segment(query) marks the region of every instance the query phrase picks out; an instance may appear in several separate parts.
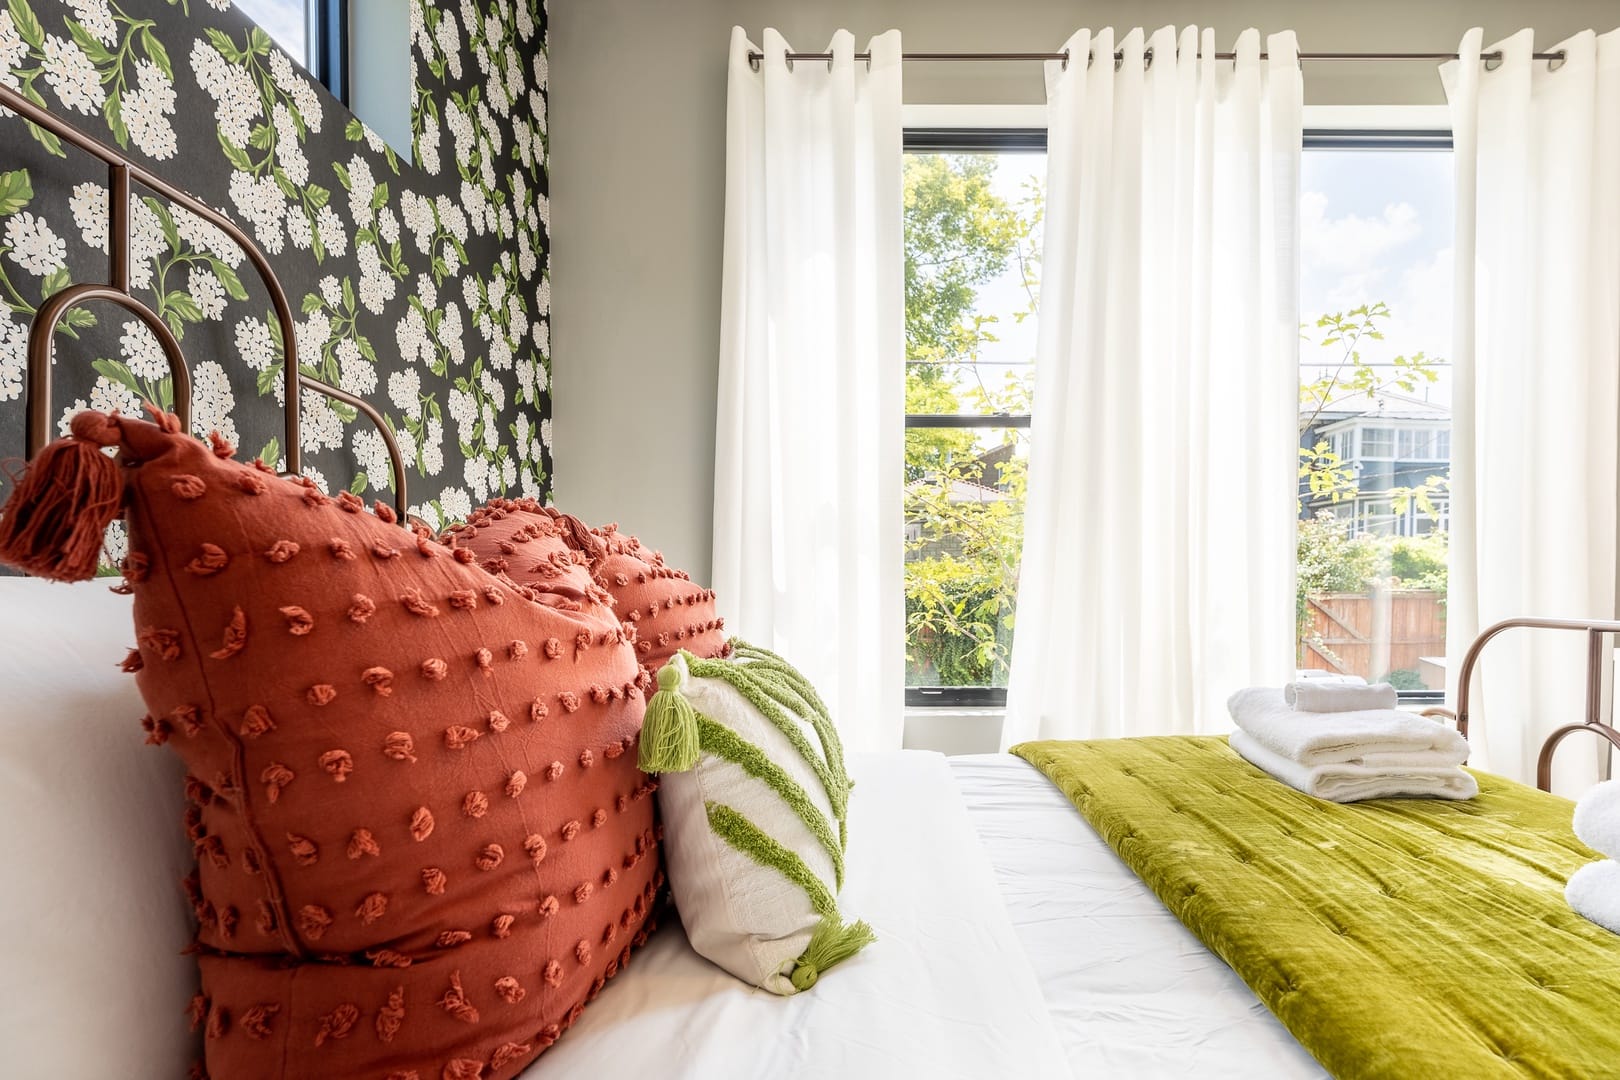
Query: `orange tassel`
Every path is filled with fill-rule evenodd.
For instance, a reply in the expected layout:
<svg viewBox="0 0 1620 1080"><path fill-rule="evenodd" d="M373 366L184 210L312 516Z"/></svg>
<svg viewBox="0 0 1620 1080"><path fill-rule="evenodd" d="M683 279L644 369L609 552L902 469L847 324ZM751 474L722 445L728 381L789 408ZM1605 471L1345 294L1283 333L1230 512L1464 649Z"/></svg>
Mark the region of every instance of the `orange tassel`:
<svg viewBox="0 0 1620 1080"><path fill-rule="evenodd" d="M121 435L117 417L87 410L73 417L70 436L50 443L29 463L0 513L0 562L39 577L63 581L86 580L96 575L106 527L118 516L122 508L123 482L118 462L102 452L102 447L118 445Z"/></svg>

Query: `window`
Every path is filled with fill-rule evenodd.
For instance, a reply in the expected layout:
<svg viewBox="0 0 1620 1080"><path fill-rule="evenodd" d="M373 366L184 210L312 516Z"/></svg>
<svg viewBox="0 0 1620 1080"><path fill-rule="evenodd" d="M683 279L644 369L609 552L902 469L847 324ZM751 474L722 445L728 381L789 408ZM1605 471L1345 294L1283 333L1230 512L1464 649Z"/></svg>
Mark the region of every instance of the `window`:
<svg viewBox="0 0 1620 1080"><path fill-rule="evenodd" d="M906 348L905 533L907 703L911 705L1004 705L1021 550L1030 402L1032 392L1045 136L1042 129L911 130L906 134L905 187Z"/></svg>
<svg viewBox="0 0 1620 1080"><path fill-rule="evenodd" d="M1300 440L1297 664L1301 669L1345 672L1393 684L1405 697L1443 694L1450 428L1452 165L1446 133L1309 132L1302 165Z"/></svg>
<svg viewBox="0 0 1620 1080"><path fill-rule="evenodd" d="M1385 428L1365 428L1361 430L1360 456L1364 458L1390 458L1395 456L1395 434L1393 430Z"/></svg>
<svg viewBox="0 0 1620 1080"><path fill-rule="evenodd" d="M348 96L346 55L348 21L347 0L235 0L240 11L266 32L277 45L299 62L337 97L347 104Z"/></svg>

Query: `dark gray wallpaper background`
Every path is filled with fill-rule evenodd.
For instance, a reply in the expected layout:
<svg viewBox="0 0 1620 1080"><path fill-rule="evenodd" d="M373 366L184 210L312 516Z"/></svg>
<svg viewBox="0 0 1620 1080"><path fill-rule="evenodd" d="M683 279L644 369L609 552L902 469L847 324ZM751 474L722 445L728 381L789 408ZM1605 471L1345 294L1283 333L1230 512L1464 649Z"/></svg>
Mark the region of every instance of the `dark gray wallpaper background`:
<svg viewBox="0 0 1620 1080"><path fill-rule="evenodd" d="M225 0L0 0L0 80L223 211L249 232L268 256L297 314L300 364L310 373L367 399L384 413L407 458L409 500L431 524L461 518L490 495L547 495L550 464L546 11L542 0L410 0L414 164L404 162ZM282 457L279 331L252 265L215 228L138 190L132 220L132 287L180 337L194 377L193 424L199 436L218 428L248 456ZM24 344L28 321L43 297L69 282L107 280L105 174L100 164L5 113L0 124L0 460L22 456ZM57 337L53 414L62 422L80 407L136 411L140 400L173 401L156 338L115 306L98 304L79 311ZM326 486L390 500L391 478L381 439L363 418L306 391L302 406L304 466Z"/></svg>

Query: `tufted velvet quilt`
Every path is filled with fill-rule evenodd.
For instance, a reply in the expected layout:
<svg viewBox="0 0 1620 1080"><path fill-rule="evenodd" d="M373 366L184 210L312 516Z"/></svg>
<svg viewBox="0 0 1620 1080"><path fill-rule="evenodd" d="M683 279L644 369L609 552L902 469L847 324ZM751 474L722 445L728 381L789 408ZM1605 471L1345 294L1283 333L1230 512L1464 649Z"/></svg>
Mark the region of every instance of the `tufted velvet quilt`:
<svg viewBox="0 0 1620 1080"><path fill-rule="evenodd" d="M1620 1075L1620 938L1573 914L1561 894L1569 873L1597 857L1570 833L1572 802L1487 774L1478 774L1481 795L1468 802L1385 800L1343 805L1317 801L1271 779L1241 759L1218 737L1164 737L1078 742L1034 742L1012 748L1051 778L1087 820L1183 923L1238 973L1306 1049L1339 1078L1596 1077Z"/></svg>

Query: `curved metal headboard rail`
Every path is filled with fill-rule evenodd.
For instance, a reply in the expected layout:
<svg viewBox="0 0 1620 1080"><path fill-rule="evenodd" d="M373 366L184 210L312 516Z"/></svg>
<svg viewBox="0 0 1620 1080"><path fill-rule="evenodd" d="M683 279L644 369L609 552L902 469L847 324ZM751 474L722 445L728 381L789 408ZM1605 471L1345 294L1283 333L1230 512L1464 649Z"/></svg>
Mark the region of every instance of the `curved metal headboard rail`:
<svg viewBox="0 0 1620 1080"><path fill-rule="evenodd" d="M1605 739L1615 748L1620 749L1620 731L1602 720L1602 672L1604 657L1604 636L1620 633L1620 621L1604 620L1580 620L1520 617L1501 621L1487 628L1472 642L1464 656L1458 676L1457 706L1455 711L1440 709L1425 710L1425 715L1448 716L1454 719L1459 733L1468 736L1469 706L1474 669L1485 646L1497 636L1510 629L1548 629L1584 631L1587 635L1587 660L1585 718L1583 722L1564 725L1552 732L1544 742L1538 757L1536 786L1544 791L1550 790L1553 754L1567 736L1577 731L1590 731Z"/></svg>
<svg viewBox="0 0 1620 1080"><path fill-rule="evenodd" d="M51 429L51 378L56 324L69 309L90 300L109 300L137 317L156 335L169 367L176 414L190 431L191 377L178 341L160 317L130 291L129 268L131 185L133 181L215 226L243 251L265 285L281 328L284 382L284 445L289 475L301 473L299 390L305 387L356 408L377 427L390 457L399 522L407 523L406 473L396 440L380 414L365 401L300 371L297 359L295 320L287 296L263 252L241 228L214 208L142 167L118 150L85 133L9 88L0 84L0 104L109 166L109 282L72 284L46 298L34 314L28 338L25 422L25 456L31 459L48 443Z"/></svg>

